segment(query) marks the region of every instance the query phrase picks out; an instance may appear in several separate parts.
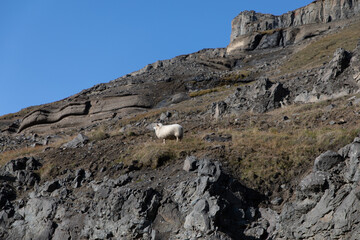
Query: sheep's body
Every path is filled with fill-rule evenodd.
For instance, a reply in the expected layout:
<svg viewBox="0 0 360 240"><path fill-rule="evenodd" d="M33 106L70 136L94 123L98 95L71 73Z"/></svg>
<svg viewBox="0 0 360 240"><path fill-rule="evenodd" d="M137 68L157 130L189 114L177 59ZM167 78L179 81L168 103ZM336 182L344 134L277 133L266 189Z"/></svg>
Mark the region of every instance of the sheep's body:
<svg viewBox="0 0 360 240"><path fill-rule="evenodd" d="M182 140L183 136L183 128L181 125L177 124L167 125L163 125L160 123L159 123L154 127L156 135L159 139L163 139L163 143L165 143L165 139L175 139L176 137L176 141Z"/></svg>

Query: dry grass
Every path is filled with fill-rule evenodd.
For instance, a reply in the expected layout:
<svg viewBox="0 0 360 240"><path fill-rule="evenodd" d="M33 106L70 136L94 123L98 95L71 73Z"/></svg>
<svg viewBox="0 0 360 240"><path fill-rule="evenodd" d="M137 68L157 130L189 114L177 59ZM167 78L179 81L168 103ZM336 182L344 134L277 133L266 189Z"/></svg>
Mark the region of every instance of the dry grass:
<svg viewBox="0 0 360 240"><path fill-rule="evenodd" d="M336 49L341 47L349 51L353 51L360 37L360 23L356 22L340 31L329 35L327 35L312 43L311 43L303 49L293 55L280 69L282 73L286 73L293 72L303 69L307 69L320 66L324 63L330 61Z"/></svg>
<svg viewBox="0 0 360 240"><path fill-rule="evenodd" d="M44 150L45 148L45 146L37 146L33 147L27 147L19 149L6 151L1 153L0 156L0 166L2 166L6 164L8 162L12 160L24 157L29 157Z"/></svg>
<svg viewBox="0 0 360 240"><path fill-rule="evenodd" d="M204 150L209 144L205 143L198 135L193 134L188 134L181 142L177 142L174 140L167 140L165 145L159 140L151 141L140 143L129 150L124 154L119 157L119 161L127 165L131 164L135 160L145 166L156 168L165 164L166 163L181 157L183 157L193 152Z"/></svg>
<svg viewBox="0 0 360 240"><path fill-rule="evenodd" d="M284 29L280 28L276 28L278 29L273 29L261 31L257 32L264 35L270 35L276 32L282 31Z"/></svg>
<svg viewBox="0 0 360 240"><path fill-rule="evenodd" d="M216 88L206 89L192 92L190 93L189 94L190 97L197 97L207 94L220 91L222 89L218 87Z"/></svg>
<svg viewBox="0 0 360 240"><path fill-rule="evenodd" d="M289 181L293 177L299 174L298 170L309 167L313 162L316 156L329 149L335 150L351 142L356 135L360 132L358 128L330 128L324 127L312 130L299 129L292 131L284 130L280 130L273 128L263 131L254 128L241 132L232 131L233 138L232 155L230 161L232 166L236 169L241 172L240 176L245 181L254 183L256 185L264 183L262 182L271 183L275 181L280 177Z"/></svg>
<svg viewBox="0 0 360 240"><path fill-rule="evenodd" d="M235 82L243 80L250 76L251 72L252 71L246 70L239 70L241 71L232 72L220 79L226 83L228 83Z"/></svg>
<svg viewBox="0 0 360 240"><path fill-rule="evenodd" d="M101 125L101 126L95 129L89 133L89 139L92 141L98 141L103 140L109 137L110 136L106 131L105 126Z"/></svg>
<svg viewBox="0 0 360 240"><path fill-rule="evenodd" d="M24 157L30 157L44 151L44 149L49 147L54 148L58 148L66 142L72 140L73 136L68 136L48 145L44 146L26 147L13 150L10 150L0 153L0 166L4 165L8 162L12 160Z"/></svg>

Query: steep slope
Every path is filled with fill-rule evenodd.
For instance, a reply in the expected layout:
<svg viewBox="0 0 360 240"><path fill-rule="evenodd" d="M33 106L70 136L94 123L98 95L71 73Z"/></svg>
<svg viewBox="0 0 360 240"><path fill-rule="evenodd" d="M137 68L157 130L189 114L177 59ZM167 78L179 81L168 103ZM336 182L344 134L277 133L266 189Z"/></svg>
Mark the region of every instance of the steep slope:
<svg viewBox="0 0 360 240"><path fill-rule="evenodd" d="M100 84L57 102L29 108L0 118L0 239L321 239L326 238L359 239L358 155L360 114L359 78L360 74L360 27L358 16L358 1L339 1L327 0L315 2L305 7L278 17L253 12L251 21L244 25L240 23L250 12L242 13L232 21L242 27L232 32L233 39L227 49L205 49L195 53L149 64L142 69L106 83ZM165 145L156 139L152 129L155 122L179 123L185 128L185 136L182 142L167 141ZM284 44L273 40L294 29L298 29L294 41ZM243 48L235 45L246 38L255 47ZM253 32L256 25L266 32ZM260 33L261 39L250 38Z"/></svg>

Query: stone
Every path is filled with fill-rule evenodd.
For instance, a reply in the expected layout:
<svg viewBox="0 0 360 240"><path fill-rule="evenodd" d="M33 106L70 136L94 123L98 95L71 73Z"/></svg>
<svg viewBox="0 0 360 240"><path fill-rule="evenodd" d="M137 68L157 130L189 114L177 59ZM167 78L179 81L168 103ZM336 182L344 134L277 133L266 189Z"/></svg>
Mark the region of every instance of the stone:
<svg viewBox="0 0 360 240"><path fill-rule="evenodd" d="M260 79L253 84L240 87L236 90L234 94L230 95L225 101L227 104L229 110L233 113L238 114L244 111L253 111L259 113L261 113L281 107L281 102L285 101L288 95L289 95L289 91L280 83L273 83L266 78L264 79Z"/></svg>
<svg viewBox="0 0 360 240"><path fill-rule="evenodd" d="M187 156L184 162L183 169L183 170L188 172L193 171L197 168L197 161L198 161L196 157L192 156Z"/></svg>
<svg viewBox="0 0 360 240"><path fill-rule="evenodd" d="M221 102L216 102L212 103L211 108L210 106L211 115L215 118L213 119L218 120L225 112L226 114L227 107L227 103L223 102L225 101L219 101Z"/></svg>
<svg viewBox="0 0 360 240"><path fill-rule="evenodd" d="M87 143L89 142L89 138L83 134L81 133L79 133L75 138L67 143L63 144L62 147L63 148L75 148L82 147Z"/></svg>
<svg viewBox="0 0 360 240"><path fill-rule="evenodd" d="M160 120L165 121L163 120L169 119L172 115L172 113L168 111L167 112L161 113L160 118Z"/></svg>
<svg viewBox="0 0 360 240"><path fill-rule="evenodd" d="M313 172L303 178L299 184L298 189L298 197L300 196L304 196L306 197L311 195L315 193L320 193L324 191L326 186L326 181L328 176L323 172L322 172L316 171L318 172Z"/></svg>
<svg viewBox="0 0 360 240"><path fill-rule="evenodd" d="M44 186L43 191L51 193L51 192L55 191L55 190L60 188L61 186L58 180L54 180L52 181L46 182Z"/></svg>
<svg viewBox="0 0 360 240"><path fill-rule="evenodd" d="M213 162L208 159L202 159L199 161L198 168L198 176L200 177L202 176L209 177L211 181L215 181L219 178L221 174L220 163L218 162Z"/></svg>
<svg viewBox="0 0 360 240"><path fill-rule="evenodd" d="M314 171L327 171L329 170L337 164L343 161L344 160L342 156L335 152L331 151L327 151L315 159L314 167Z"/></svg>
<svg viewBox="0 0 360 240"><path fill-rule="evenodd" d="M271 204L274 205L280 205L283 201L284 200L280 197L278 197L274 198L272 201L271 199Z"/></svg>

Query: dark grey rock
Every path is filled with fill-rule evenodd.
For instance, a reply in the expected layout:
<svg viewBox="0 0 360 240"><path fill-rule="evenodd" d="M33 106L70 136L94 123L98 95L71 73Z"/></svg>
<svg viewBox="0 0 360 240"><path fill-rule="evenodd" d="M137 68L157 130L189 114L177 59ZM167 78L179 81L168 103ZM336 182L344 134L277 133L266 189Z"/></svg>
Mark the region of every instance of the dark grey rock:
<svg viewBox="0 0 360 240"><path fill-rule="evenodd" d="M60 188L61 186L61 185L58 180L52 180L54 181L46 182L43 188L43 191L51 193L52 192Z"/></svg>
<svg viewBox="0 0 360 240"><path fill-rule="evenodd" d="M225 101L230 109L231 113L236 113L238 114L243 111L252 111L256 112L261 113L281 107L281 103L286 100L290 92L280 83L273 83L268 80L270 79L260 79L253 84L240 87L237 90L234 94L229 96Z"/></svg>
<svg viewBox="0 0 360 240"><path fill-rule="evenodd" d="M335 152L331 151L327 151L315 159L314 167L314 171L327 171L337 164L343 161L344 159L342 156Z"/></svg>

